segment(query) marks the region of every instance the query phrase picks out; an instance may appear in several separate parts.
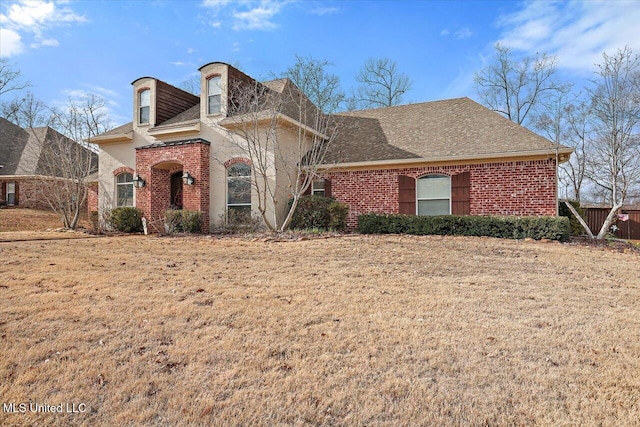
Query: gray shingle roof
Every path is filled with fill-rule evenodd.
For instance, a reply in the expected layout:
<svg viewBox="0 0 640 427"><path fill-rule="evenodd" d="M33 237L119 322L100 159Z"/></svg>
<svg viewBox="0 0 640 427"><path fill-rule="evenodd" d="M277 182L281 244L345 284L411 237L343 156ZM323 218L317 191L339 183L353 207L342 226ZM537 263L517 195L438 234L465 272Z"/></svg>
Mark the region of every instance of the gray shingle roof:
<svg viewBox="0 0 640 427"><path fill-rule="evenodd" d="M555 153L556 144L505 118L468 98L453 99L350 112L338 114L336 118L340 121L339 134L327 153L326 163L344 163L410 159L435 160L479 157L504 156L510 153L516 156L525 152Z"/></svg>

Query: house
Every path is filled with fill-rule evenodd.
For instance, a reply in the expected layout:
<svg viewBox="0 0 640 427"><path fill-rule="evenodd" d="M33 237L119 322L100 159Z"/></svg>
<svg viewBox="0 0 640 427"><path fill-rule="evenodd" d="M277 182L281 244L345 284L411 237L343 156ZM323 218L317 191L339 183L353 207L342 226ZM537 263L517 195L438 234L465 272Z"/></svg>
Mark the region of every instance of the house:
<svg viewBox="0 0 640 427"><path fill-rule="evenodd" d="M86 148L80 147L74 142L50 127L39 127L24 129L0 116L0 204L6 206L17 206L29 208L38 208L49 209L49 204L42 197L43 182L63 179L66 175L65 171L57 170L60 166L55 159L44 158L42 146L46 145L50 146L58 144L79 147L80 151L90 157L93 165L93 171L97 172L97 155Z"/></svg>
<svg viewBox="0 0 640 427"><path fill-rule="evenodd" d="M338 125L338 135L329 148L322 167L308 192L330 196L349 205L348 227L355 228L358 214L372 212L428 215L449 214L476 215L555 215L557 207L557 164L566 161L573 150L555 144L508 120L467 98L447 100L336 114L331 117ZM229 64L213 62L200 67L201 95L194 96L153 77L142 77L133 82L133 109L131 122L96 137L92 141L100 146L98 209L102 212L117 206L137 206L151 222L159 220L166 209L175 208L201 211L205 231L230 213L256 211L256 191L238 193L237 188L247 187L251 176L251 162L230 143L235 95L232 89L235 82L258 83ZM279 118L277 135L283 148L297 143L297 129L314 127L297 114L295 108L284 108ZM274 153L269 153L274 159L267 176L277 185L277 199L266 208L276 216L283 216L289 194ZM261 83L268 90L276 94L297 89L288 79Z"/></svg>

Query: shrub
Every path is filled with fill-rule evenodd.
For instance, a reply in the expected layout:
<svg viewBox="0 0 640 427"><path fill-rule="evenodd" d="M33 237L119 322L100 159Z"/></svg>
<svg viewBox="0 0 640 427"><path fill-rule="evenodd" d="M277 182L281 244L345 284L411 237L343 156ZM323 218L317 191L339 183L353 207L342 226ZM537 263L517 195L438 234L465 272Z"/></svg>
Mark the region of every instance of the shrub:
<svg viewBox="0 0 640 427"><path fill-rule="evenodd" d="M346 220L348 212L348 206L338 202L331 198L314 195L300 197L295 211L292 217L291 226L292 229L312 229L333 230L342 231L346 226ZM289 207L291 207L293 200L289 200Z"/></svg>
<svg viewBox="0 0 640 427"><path fill-rule="evenodd" d="M184 232L189 233L200 233L202 224L201 219L202 214L200 211L180 210L167 210L164 214L165 231L168 233L180 233Z"/></svg>
<svg viewBox="0 0 640 427"><path fill-rule="evenodd" d="M570 230L572 236L579 236L585 234L585 230L584 229L578 220L569 209L564 202L559 202L559 215L563 217L568 217L570 222ZM585 212L580 206L579 202L572 200L568 201L585 220Z"/></svg>
<svg viewBox="0 0 640 427"><path fill-rule="evenodd" d="M236 211L231 210L226 214L220 214L218 223L215 226L215 232L225 234L245 233L246 232L250 233L264 230L265 227L262 218L258 215L252 215L249 219L246 215L240 214Z"/></svg>
<svg viewBox="0 0 640 427"><path fill-rule="evenodd" d="M515 217L483 216L456 216L450 215L438 216L395 215L377 214L366 214L358 216L358 232L365 234L393 234L444 235L481 236L518 239L529 238L539 240L544 238L563 241L569 238L569 220L564 217Z"/></svg>
<svg viewBox="0 0 640 427"><path fill-rule="evenodd" d="M107 219L108 224L115 230L127 233L136 232L142 232L142 211L133 207L120 207L111 210Z"/></svg>
<svg viewBox="0 0 640 427"><path fill-rule="evenodd" d="M91 225L91 230L96 233L100 232L100 228L99 213L98 211L90 211L89 218Z"/></svg>

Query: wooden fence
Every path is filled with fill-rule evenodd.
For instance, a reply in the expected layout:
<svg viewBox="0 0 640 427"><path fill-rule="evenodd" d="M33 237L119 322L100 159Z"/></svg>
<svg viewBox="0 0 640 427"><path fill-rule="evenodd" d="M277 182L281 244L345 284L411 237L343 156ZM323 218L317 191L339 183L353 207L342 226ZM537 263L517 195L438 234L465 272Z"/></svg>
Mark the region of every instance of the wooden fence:
<svg viewBox="0 0 640 427"><path fill-rule="evenodd" d="M640 240L640 210L627 210L623 209L618 213L628 215L628 220L624 221L618 220L615 224L619 229L615 232L615 236L622 239L629 239ZM610 210L606 208L586 208L586 222L594 234L598 233Z"/></svg>

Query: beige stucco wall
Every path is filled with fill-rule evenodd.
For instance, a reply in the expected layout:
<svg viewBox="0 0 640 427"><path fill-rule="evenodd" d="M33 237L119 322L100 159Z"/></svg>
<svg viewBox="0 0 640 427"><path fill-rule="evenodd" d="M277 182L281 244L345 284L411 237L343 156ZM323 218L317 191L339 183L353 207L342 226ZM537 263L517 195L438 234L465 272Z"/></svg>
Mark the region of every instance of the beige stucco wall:
<svg viewBox="0 0 640 427"><path fill-rule="evenodd" d="M155 121L155 100L156 80L152 78L140 78L133 83L133 141L121 143L104 143L100 145L99 170L99 211L102 213L114 207L115 183L113 172L122 167L129 167L135 171L136 164L136 152L135 148L155 143L176 141L185 139L200 138L210 142L210 194L209 217L212 230L223 219L226 212L227 192L227 177L226 162L237 157L248 157L240 146L243 142L237 138L231 141L227 130L219 126L218 122L225 118L225 114L207 115L207 76L220 73L223 86L221 100L224 107L227 103L225 88L228 80L228 68L226 64L211 63L201 69L201 124L199 133L168 134L156 137L149 135L149 125L138 125L138 89L149 86L151 93L150 123ZM278 135L280 146L285 150L282 158L270 154L267 176L270 187L276 191L278 201L275 205L269 196L267 200L267 215L271 218L277 217L278 222L282 222L286 213L287 200L290 195L290 176L283 172L285 164L294 164L297 160L297 134L293 128L282 128ZM257 194L254 188L252 192L252 208L255 216L259 216Z"/></svg>

